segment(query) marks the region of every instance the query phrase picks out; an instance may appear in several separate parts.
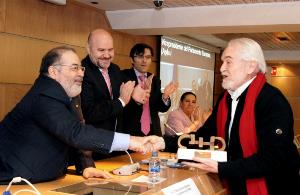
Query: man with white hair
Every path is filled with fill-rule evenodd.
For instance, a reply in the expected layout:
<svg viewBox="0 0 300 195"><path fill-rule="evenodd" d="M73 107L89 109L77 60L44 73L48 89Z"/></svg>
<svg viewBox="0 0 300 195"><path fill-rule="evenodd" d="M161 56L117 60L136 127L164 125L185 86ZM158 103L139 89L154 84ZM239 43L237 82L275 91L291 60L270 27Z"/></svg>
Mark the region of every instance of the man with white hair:
<svg viewBox="0 0 300 195"><path fill-rule="evenodd" d="M222 59L223 63L220 69L223 78L222 87L226 90L220 97L211 115L206 122L203 127L199 129L196 135L206 138L212 135L216 135L224 138L227 145L227 162L219 162L204 158L194 158L194 162L185 162L187 165L215 173L218 173L221 178L225 180L230 190L231 194L247 194L252 195L263 194L300 194L299 189L299 155L295 145L293 143L294 132L293 131L293 115L292 110L288 102L281 92L276 88L267 83L265 78L266 64L262 50L258 43L253 40L246 38L238 38L230 41L227 46L222 55Z"/></svg>

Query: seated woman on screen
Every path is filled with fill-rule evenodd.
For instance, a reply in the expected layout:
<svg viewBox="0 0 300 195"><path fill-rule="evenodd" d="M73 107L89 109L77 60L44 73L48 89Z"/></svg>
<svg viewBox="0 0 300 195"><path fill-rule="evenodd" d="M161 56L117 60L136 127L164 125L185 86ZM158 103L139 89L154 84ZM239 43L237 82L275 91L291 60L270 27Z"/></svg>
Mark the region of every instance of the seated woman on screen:
<svg viewBox="0 0 300 195"><path fill-rule="evenodd" d="M166 126L165 131L165 135L168 136L178 135L184 133L184 134L192 132L196 132L203 124L211 113L211 110L204 112L201 111L200 107L196 105L196 95L192 92L186 92L184 93L183 93L180 99L180 104L178 109L173 111L169 113L167 121L165 125Z"/></svg>

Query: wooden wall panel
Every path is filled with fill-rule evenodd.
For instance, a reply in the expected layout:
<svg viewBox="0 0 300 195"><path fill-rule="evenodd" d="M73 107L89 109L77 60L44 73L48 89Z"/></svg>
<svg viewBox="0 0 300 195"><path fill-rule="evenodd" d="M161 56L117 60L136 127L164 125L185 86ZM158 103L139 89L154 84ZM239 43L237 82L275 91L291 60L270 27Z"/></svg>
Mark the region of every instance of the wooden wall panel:
<svg viewBox="0 0 300 195"><path fill-rule="evenodd" d="M95 29L100 28L107 29L107 30L111 29L111 27L105 14L103 13L99 13L99 11L91 10L90 11L90 17L89 21L90 25L90 29L89 27L90 32ZM87 37L86 38L87 40Z"/></svg>
<svg viewBox="0 0 300 195"><path fill-rule="evenodd" d="M88 34L89 34L90 30L101 27L109 28L107 20L103 11L96 11L92 9L89 12L87 7L73 1L68 1L67 6L58 6L46 2L34 0L26 0L22 1L16 0L6 0L7 4L7 19L6 32L26 36L47 40L73 45L85 47ZM17 10L23 10L21 11L15 11Z"/></svg>
<svg viewBox="0 0 300 195"><path fill-rule="evenodd" d="M300 120L300 98L298 97L294 98L292 97L288 98L290 97L287 98L292 108L294 116L294 118L299 118Z"/></svg>
<svg viewBox="0 0 300 195"><path fill-rule="evenodd" d="M40 65L41 60L43 56L46 52L52 48L62 45L61 43L57 43L53 42L45 41L24 37L13 35L0 33L0 42L2 43L0 46L0 51L2 56L4 56L0 58L0 82L7 83L32 84L35 78L37 77ZM73 46L77 51L80 57L85 56L85 48L77 47Z"/></svg>
<svg viewBox="0 0 300 195"><path fill-rule="evenodd" d="M45 26L42 33L43 33L41 36L43 39L56 42L65 43L65 31L66 27L64 26L65 22L64 18L62 17L65 17L66 8L64 9L63 7L54 5L49 3L44 3L47 5L46 8L46 13L45 15L47 16Z"/></svg>
<svg viewBox="0 0 300 195"><path fill-rule="evenodd" d="M6 105L5 102L5 88L6 84L1 84L0 82L0 122L4 116L8 111L6 111L5 106Z"/></svg>
<svg viewBox="0 0 300 195"><path fill-rule="evenodd" d="M151 67L150 65L149 72L150 72L156 75L157 76L159 76L157 72L157 66L158 68L160 64L156 62L152 62Z"/></svg>
<svg viewBox="0 0 300 195"><path fill-rule="evenodd" d="M15 106L26 93L30 88L31 86L32 85L13 84L1 84L0 82L0 102L1 106L0 113L0 119L1 121L6 114L8 112Z"/></svg>
<svg viewBox="0 0 300 195"><path fill-rule="evenodd" d="M0 0L0 32L3 32L4 31L5 23L5 19L6 13L5 15L6 9L6 1L4 0Z"/></svg>
<svg viewBox="0 0 300 195"><path fill-rule="evenodd" d="M39 60L36 56L42 56L43 46L38 42L29 38L25 38L13 35L7 34L0 34L0 42L2 43L0 46L0 51L2 56L0 60L0 82L13 83L23 83L27 84L32 83L33 79L37 75Z"/></svg>
<svg viewBox="0 0 300 195"><path fill-rule="evenodd" d="M294 134L296 135L300 134L300 119L294 119Z"/></svg>
<svg viewBox="0 0 300 195"><path fill-rule="evenodd" d="M216 95L220 95L224 90L222 87L222 78L221 74L215 74L215 78L213 79L215 79L214 90L214 94Z"/></svg>
<svg viewBox="0 0 300 195"><path fill-rule="evenodd" d="M151 46L153 49L154 50L153 61L158 61L158 60L160 53L160 48L159 41L158 37L154 36L137 36L136 39L136 43L145 43Z"/></svg>
<svg viewBox="0 0 300 195"><path fill-rule="evenodd" d="M132 36L127 35L123 33L117 32L113 32L112 35L114 40L114 44L115 52L116 54L123 55L129 57L129 54L131 49L135 43L135 38Z"/></svg>
<svg viewBox="0 0 300 195"><path fill-rule="evenodd" d="M268 82L269 80L269 83L278 88L279 88L288 100L292 108L294 116L294 128L295 134L300 132L300 93L299 89L300 81L300 67L295 64L289 64L287 65L283 65L277 66L277 76L270 76Z"/></svg>
<svg viewBox="0 0 300 195"><path fill-rule="evenodd" d="M115 64L120 65L118 66L122 69L126 69L131 68L131 64L130 59L128 56L122 55L115 55L115 57L113 61Z"/></svg>
<svg viewBox="0 0 300 195"><path fill-rule="evenodd" d="M26 36L40 38L45 38L44 33L46 29L46 21L48 16L47 9L48 4L42 1L32 0L21 0L23 1L15 0L6 0L6 32Z"/></svg>
<svg viewBox="0 0 300 195"><path fill-rule="evenodd" d="M300 84L300 77L271 77L270 82L273 85L281 90L283 94L287 97L295 97L300 96L299 86Z"/></svg>
<svg viewBox="0 0 300 195"><path fill-rule="evenodd" d="M81 46L85 47L87 38L90 30L89 23L90 16L90 12L85 11L87 12L82 11L82 7L76 4L68 4L70 5L66 7L64 11L63 17L64 25L63 23L64 29L64 42L74 45ZM78 16L78 15L80 15L80 20Z"/></svg>
<svg viewBox="0 0 300 195"><path fill-rule="evenodd" d="M271 77L273 78L280 77L284 76L282 77L289 77L300 76L300 67L299 69L300 64L298 63L294 63L296 64L283 65L285 64L280 65L276 64L277 65L268 64L268 66L271 72L271 66L273 66L277 67L277 73L275 77Z"/></svg>
<svg viewBox="0 0 300 195"><path fill-rule="evenodd" d="M287 98L292 108L294 117L294 130L295 134L300 134L300 97L290 97L292 98Z"/></svg>

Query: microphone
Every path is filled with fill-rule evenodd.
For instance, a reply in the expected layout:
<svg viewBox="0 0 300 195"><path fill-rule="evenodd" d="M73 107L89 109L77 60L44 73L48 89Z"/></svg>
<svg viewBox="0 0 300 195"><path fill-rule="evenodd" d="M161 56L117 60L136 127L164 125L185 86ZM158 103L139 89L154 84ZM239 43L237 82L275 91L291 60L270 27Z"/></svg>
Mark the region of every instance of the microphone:
<svg viewBox="0 0 300 195"><path fill-rule="evenodd" d="M163 123L165 124L163 125L172 131L178 136L180 136L184 134L181 132L177 132L171 127L166 123Z"/></svg>
<svg viewBox="0 0 300 195"><path fill-rule="evenodd" d="M131 157L131 156L128 151L125 151L129 157L130 161L130 164L129 165L125 165L113 170L112 171L113 174L118 175L127 175L125 176L131 175L135 173L140 170L140 164L138 163L134 163Z"/></svg>

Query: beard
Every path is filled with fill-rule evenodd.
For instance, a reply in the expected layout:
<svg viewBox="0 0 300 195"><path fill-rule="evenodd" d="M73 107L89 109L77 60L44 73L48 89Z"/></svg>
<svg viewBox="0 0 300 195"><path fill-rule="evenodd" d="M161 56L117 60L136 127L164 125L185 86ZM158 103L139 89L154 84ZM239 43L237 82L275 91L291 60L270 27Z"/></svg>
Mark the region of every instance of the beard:
<svg viewBox="0 0 300 195"><path fill-rule="evenodd" d="M233 82L231 81L224 81L223 79L222 84L223 89L227 90L231 90L233 85Z"/></svg>
<svg viewBox="0 0 300 195"><path fill-rule="evenodd" d="M75 84L73 85L72 85L68 91L66 91L69 97L74 97L78 96L81 92L82 88L81 85L77 85Z"/></svg>
<svg viewBox="0 0 300 195"><path fill-rule="evenodd" d="M108 69L112 60L110 59L112 58L104 60L100 59L97 59L97 66L104 69Z"/></svg>

